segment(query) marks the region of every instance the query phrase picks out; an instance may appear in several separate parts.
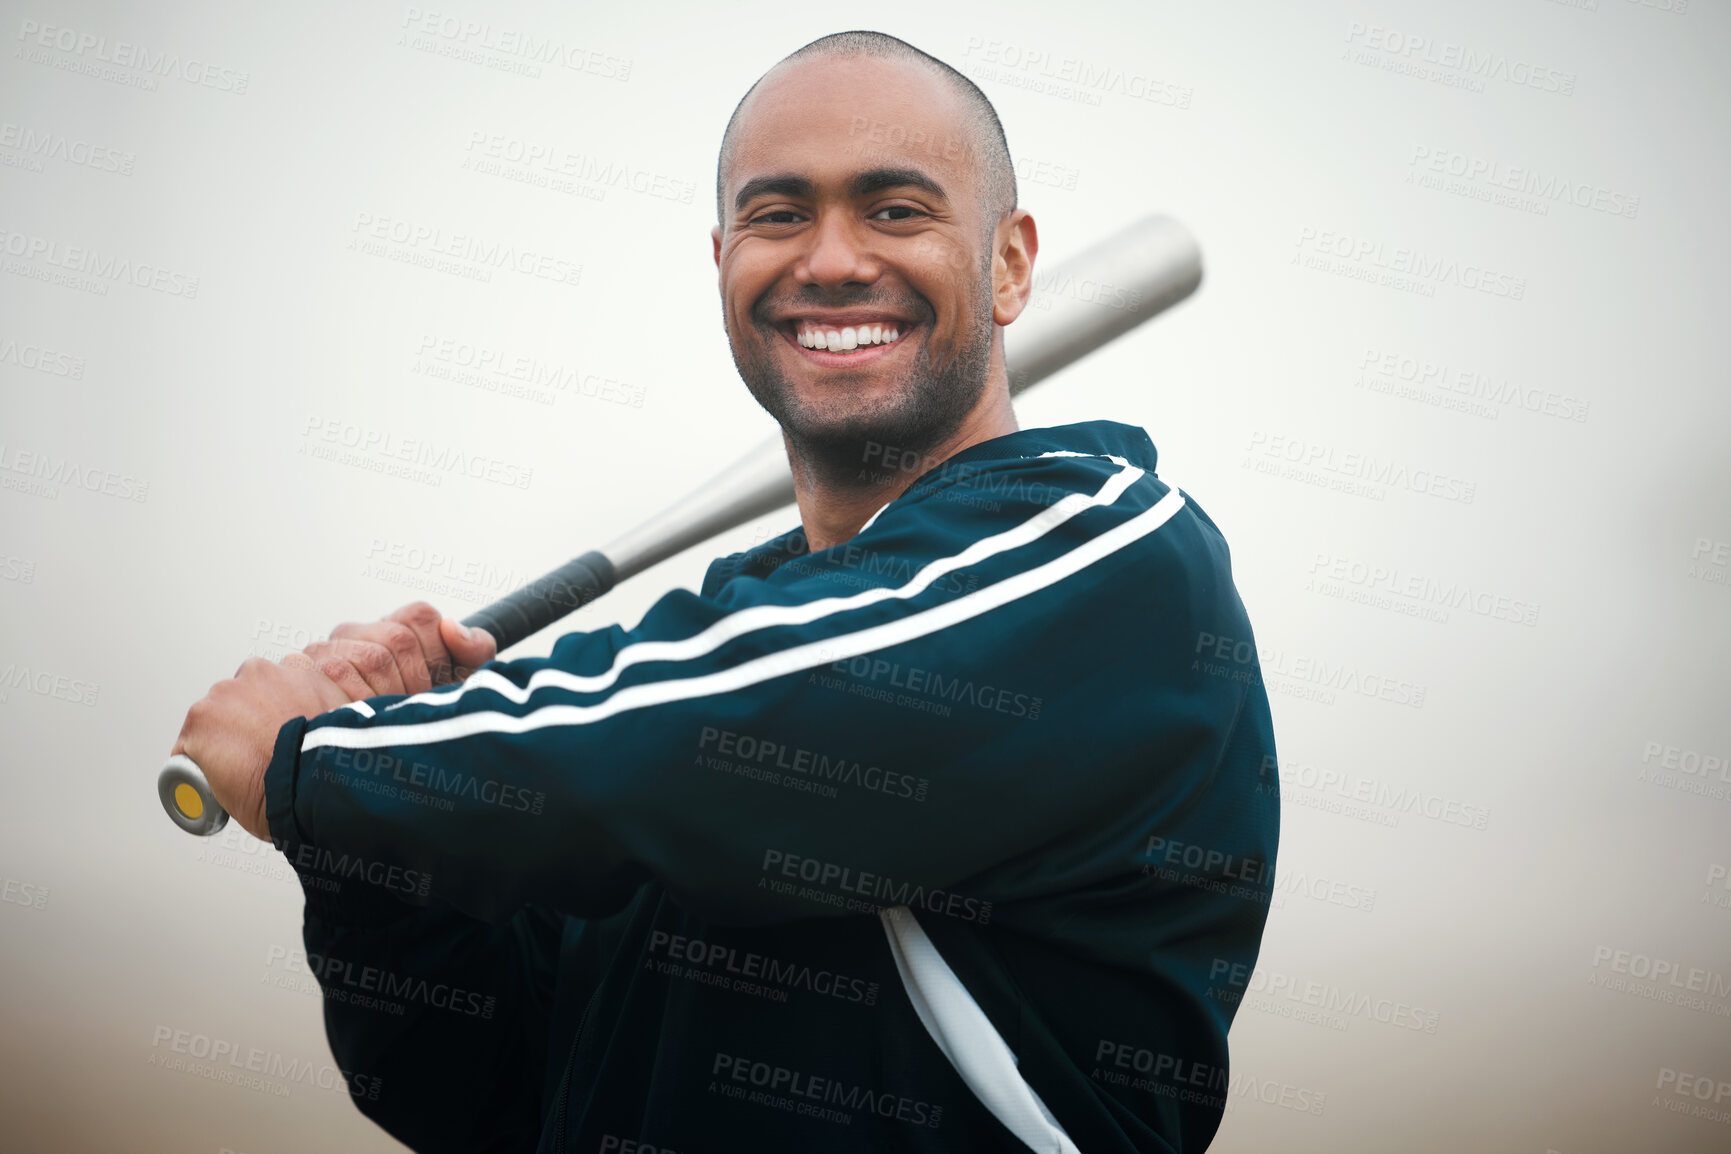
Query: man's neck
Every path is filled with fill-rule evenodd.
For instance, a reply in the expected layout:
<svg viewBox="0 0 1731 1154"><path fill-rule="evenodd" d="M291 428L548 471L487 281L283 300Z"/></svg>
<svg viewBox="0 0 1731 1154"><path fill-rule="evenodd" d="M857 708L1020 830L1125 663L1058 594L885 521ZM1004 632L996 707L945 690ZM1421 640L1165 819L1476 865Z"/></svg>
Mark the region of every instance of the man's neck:
<svg viewBox="0 0 1731 1154"><path fill-rule="evenodd" d="M973 445L1015 432L1019 427L1010 403L1006 380L999 363L978 403L951 435L912 462L888 461L877 464L862 461L862 468L853 476L834 476L811 466L786 439L800 513L809 550L814 553L850 540L876 511L906 491L919 476Z"/></svg>

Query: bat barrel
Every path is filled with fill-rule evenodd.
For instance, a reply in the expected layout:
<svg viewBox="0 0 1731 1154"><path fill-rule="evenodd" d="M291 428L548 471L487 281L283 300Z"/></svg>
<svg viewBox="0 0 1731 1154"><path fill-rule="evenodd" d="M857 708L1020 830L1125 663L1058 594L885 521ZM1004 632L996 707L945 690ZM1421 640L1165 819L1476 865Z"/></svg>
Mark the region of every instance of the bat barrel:
<svg viewBox="0 0 1731 1154"><path fill-rule="evenodd" d="M1202 253L1194 236L1171 216L1148 216L1044 273L1036 270L1034 297L1018 319L1005 330L1005 353L1012 395L1019 393L1192 295L1202 281Z"/></svg>

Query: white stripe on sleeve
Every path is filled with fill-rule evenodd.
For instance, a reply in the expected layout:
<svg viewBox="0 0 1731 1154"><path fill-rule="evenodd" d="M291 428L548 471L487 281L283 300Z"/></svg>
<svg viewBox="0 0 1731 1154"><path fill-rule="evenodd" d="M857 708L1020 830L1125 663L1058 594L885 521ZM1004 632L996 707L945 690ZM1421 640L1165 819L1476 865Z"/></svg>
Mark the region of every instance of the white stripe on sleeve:
<svg viewBox="0 0 1731 1154"><path fill-rule="evenodd" d="M741 690L765 681L924 637L1037 592L1154 532L1185 504L1181 493L1175 486L1152 507L1042 564L928 609L873 626L786 648L706 675L632 685L599 702L585 705L546 704L521 715L482 710L425 722L363 728L326 727L307 731L302 751L321 747L376 748L433 744L483 733L522 733L553 726L592 724L629 711Z"/></svg>
<svg viewBox="0 0 1731 1154"><path fill-rule="evenodd" d="M1085 510L1114 503L1145 471L1118 458L1113 458L1122 467L1093 494L1071 493L1011 529L974 542L959 553L930 562L901 586L869 589L849 596L830 597L793 605L759 605L733 612L691 637L674 641L642 641L621 648L606 673L586 676L553 669L538 670L522 687L490 669L476 672L463 685L409 696L387 708L387 712L415 704L443 705L454 702L470 692L489 691L521 705L537 690L550 687L578 693L600 692L612 686L629 667L649 661L680 662L698 659L747 633L779 626L808 624L826 617L888 600L913 598L947 574L1036 540Z"/></svg>

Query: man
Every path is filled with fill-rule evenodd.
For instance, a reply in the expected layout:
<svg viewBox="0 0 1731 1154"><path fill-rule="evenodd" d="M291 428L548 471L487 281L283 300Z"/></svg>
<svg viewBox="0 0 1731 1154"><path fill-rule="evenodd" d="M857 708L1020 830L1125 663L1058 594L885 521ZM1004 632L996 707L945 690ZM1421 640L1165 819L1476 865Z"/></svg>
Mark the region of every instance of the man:
<svg viewBox="0 0 1731 1154"><path fill-rule="evenodd" d="M1201 1150L1215 1134L1228 1093L1226 1031L1258 950L1272 877L1278 812L1259 770L1274 751L1268 703L1254 670L1219 654L1255 651L1222 537L1196 504L1157 477L1147 434L1110 421L1019 431L1010 408L1001 332L1029 302L1037 244L992 107L966 79L897 39L847 32L809 44L769 71L738 106L721 148L714 247L726 329L742 378L783 427L803 526L711 566L701 593L669 592L637 626L566 635L548 658L487 665L457 685L434 686L492 658L492 640L418 605L275 664L253 661L191 710L178 745L206 768L218 798L248 830L283 847L306 884L306 950L326 992L326 1032L366 1114L418 1151Z"/></svg>

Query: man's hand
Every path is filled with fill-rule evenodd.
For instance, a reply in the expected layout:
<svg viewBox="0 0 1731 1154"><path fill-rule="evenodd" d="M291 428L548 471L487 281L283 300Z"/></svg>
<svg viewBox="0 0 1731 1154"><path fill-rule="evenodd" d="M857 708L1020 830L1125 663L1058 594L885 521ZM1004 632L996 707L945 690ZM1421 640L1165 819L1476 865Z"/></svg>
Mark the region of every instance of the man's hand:
<svg viewBox="0 0 1731 1154"><path fill-rule="evenodd" d="M496 655L496 640L484 629L467 629L455 620L442 617L435 608L424 602L415 602L371 624L344 623L332 631L331 640L318 642L284 659L284 664L317 669L355 699L391 694L415 694L439 685L462 681Z"/></svg>
<svg viewBox="0 0 1731 1154"><path fill-rule="evenodd" d="M253 657L241 665L235 677L215 685L205 697L190 708L171 754L185 753L203 769L215 798L245 830L261 840L271 840L266 817L263 780L279 728L291 718L316 715L352 700L342 688L315 669L289 667Z"/></svg>
<svg viewBox="0 0 1731 1154"><path fill-rule="evenodd" d="M241 827L262 840L271 839L266 819L263 781L280 727L292 718L313 716L353 701L381 695L423 692L435 685L463 680L496 654L496 640L483 629L469 630L422 601L398 610L378 623L339 625L329 641L318 642L276 664L257 658L247 660L232 679L219 683L190 709L172 754L185 753L204 770L214 796Z"/></svg>

